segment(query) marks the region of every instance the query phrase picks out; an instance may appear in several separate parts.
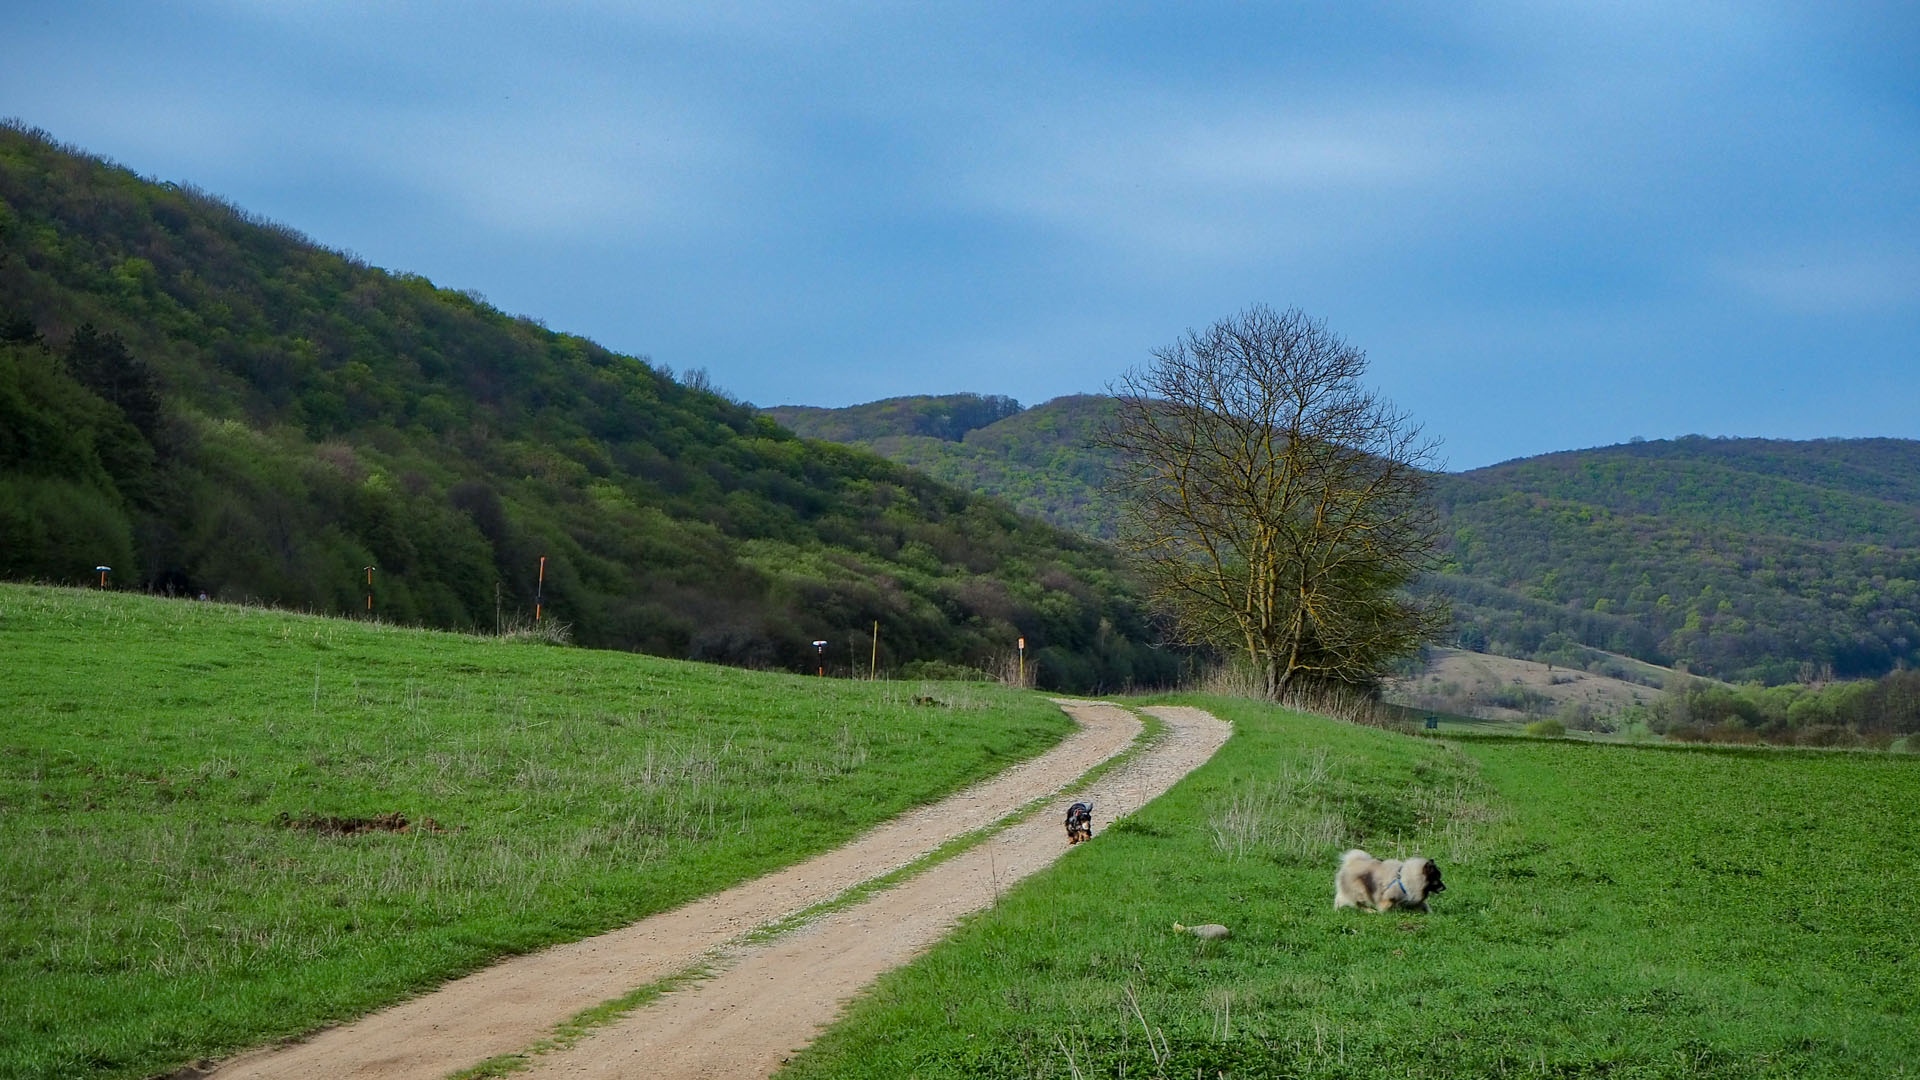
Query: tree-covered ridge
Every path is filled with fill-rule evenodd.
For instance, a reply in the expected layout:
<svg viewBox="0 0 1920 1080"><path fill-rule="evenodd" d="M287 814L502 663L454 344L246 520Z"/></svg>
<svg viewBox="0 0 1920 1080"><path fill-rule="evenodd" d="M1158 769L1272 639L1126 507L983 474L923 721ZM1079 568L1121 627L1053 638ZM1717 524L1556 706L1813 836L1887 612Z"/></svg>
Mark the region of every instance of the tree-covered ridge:
<svg viewBox="0 0 1920 1080"><path fill-rule="evenodd" d="M882 665L929 659L984 665L1026 635L1044 679L1071 688L1161 680L1170 664L1149 648L1139 602L1107 550L860 450L800 439L748 408L677 381L643 361L499 312L479 298L364 264L191 189L152 182L16 127L0 134L0 576L78 580L101 562L123 583L334 611L361 609L365 566L375 566L376 609L383 617L449 627L494 627L497 614L529 611L543 553L547 612L570 623L582 643L766 666L808 666L821 637L842 657L880 621Z"/></svg>
<svg viewBox="0 0 1920 1080"><path fill-rule="evenodd" d="M1658 663L1685 662L1696 672L1730 680L1790 681L1820 675L1877 676L1920 657L1920 443L1890 439L1793 442L1691 438L1549 455L1452 476L1439 486L1453 533L1449 573L1438 585L1453 596L1473 643L1516 655L1570 659L1567 646L1575 642L1623 652Z"/></svg>
<svg viewBox="0 0 1920 1080"><path fill-rule="evenodd" d="M800 418L795 430L810 437L830 437L869 449L960 488L1000 497L1024 513L1035 515L1074 532L1109 540L1114 534L1115 511L1102 486L1110 466L1105 454L1090 448L1093 435L1113 414L1113 399L1102 395L1073 395L1054 399L969 430L956 440L916 433L912 424L889 424L863 421L857 425L841 425L830 417L842 410L813 410ZM815 434L852 427L866 433L854 439ZM978 395L957 395L945 398L889 400L896 402L982 400ZM786 423L794 407L764 410Z"/></svg>
<svg viewBox="0 0 1920 1080"><path fill-rule="evenodd" d="M917 436L956 442L971 432L1021 412L1020 403L1009 397L994 395L956 394L935 396L925 395L889 398L841 409L806 406L775 406L763 412L801 436L845 443L858 443L888 436Z"/></svg>
<svg viewBox="0 0 1920 1080"><path fill-rule="evenodd" d="M1920 667L1920 441L1889 439L1792 441L1688 437L1545 455L1437 478L1435 495L1448 518L1446 566L1419 586L1451 601L1458 643L1514 656L1600 669L1614 662L1596 649L1664 665L1679 662L1720 679L1779 683L1825 676L1878 676L1902 664ZM1091 433L1112 406L1106 397L1061 398L968 433L962 442L878 435L861 444L957 485L991 493L1065 527L1094 536L1111 536L1114 509L1100 489L1111 463L1091 443Z"/></svg>

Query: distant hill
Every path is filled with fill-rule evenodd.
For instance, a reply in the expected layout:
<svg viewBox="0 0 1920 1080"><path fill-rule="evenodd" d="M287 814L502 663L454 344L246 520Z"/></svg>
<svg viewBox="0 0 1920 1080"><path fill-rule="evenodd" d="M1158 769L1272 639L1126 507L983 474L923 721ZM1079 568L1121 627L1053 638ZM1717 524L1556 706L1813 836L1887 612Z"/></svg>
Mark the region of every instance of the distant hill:
<svg viewBox="0 0 1920 1080"><path fill-rule="evenodd" d="M1690 437L1544 455L1450 476L1439 487L1452 528L1451 568L1436 584L1453 598L1462 620L1484 632L1488 646L1547 659L1563 655L1568 641L1596 645L1656 663L1684 661L1696 672L1729 680L1788 681L1813 676L1862 677L1920 663L1920 442L1890 439L1787 441Z"/></svg>
<svg viewBox="0 0 1920 1080"><path fill-rule="evenodd" d="M795 437L770 419L648 365L418 277L369 266L191 188L154 182L15 126L0 127L0 576L78 583L110 564L114 584L339 612L362 611L368 565L380 617L441 627L486 629L531 611L535 596L584 643L756 666L811 668L816 638L830 642L828 662L844 667L878 620L883 666L930 660L990 666L1025 635L1044 682L1071 690L1165 681L1173 661L1150 647L1139 597L1108 549L864 451ZM981 398L986 413L1018 406Z"/></svg>
<svg viewBox="0 0 1920 1080"><path fill-rule="evenodd" d="M1920 441L1889 439L1790 441L1690 437L1544 455L1436 478L1436 496L1448 518L1447 564L1422 587L1448 597L1456 611L1456 642L1472 648L1604 672L1619 666L1611 651L1662 666L1684 661L1694 672L1732 681L1877 676L1899 665L1920 666ZM869 423L858 444L1092 536L1112 536L1115 510L1099 488L1110 463L1088 440L1107 408L1104 397L1061 398L966 432L960 442L924 438Z"/></svg>
<svg viewBox="0 0 1920 1080"><path fill-rule="evenodd" d="M800 436L846 443L855 443L887 436L915 436L947 441L959 441L969 432L1021 412L1021 405L1011 397L958 394L954 395L897 397L844 408L825 408L806 406L776 406L762 411Z"/></svg>

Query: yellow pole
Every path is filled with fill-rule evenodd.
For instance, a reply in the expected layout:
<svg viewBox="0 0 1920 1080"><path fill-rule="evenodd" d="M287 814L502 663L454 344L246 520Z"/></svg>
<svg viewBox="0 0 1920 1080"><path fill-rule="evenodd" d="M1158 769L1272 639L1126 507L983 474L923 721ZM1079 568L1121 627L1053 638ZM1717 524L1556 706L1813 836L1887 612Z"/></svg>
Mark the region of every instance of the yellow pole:
<svg viewBox="0 0 1920 1080"><path fill-rule="evenodd" d="M877 642L879 623L876 619L873 626L872 651L870 662L870 680L877 679Z"/></svg>

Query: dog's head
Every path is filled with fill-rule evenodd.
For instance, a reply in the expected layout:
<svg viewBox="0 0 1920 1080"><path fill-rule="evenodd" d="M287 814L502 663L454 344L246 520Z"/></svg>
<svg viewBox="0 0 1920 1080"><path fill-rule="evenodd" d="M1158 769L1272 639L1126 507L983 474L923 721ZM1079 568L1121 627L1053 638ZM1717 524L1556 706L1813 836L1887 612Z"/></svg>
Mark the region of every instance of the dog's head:
<svg viewBox="0 0 1920 1080"><path fill-rule="evenodd" d="M1426 896L1445 891L1446 887L1442 879L1440 868L1432 860L1421 859L1420 873L1422 882L1421 896Z"/></svg>

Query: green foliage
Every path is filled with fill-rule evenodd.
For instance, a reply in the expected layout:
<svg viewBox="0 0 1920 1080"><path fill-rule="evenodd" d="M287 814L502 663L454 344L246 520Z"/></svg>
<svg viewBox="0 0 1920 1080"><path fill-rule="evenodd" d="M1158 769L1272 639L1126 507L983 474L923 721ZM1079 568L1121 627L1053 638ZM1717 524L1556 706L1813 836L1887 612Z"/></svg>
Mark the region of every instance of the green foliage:
<svg viewBox="0 0 1920 1080"><path fill-rule="evenodd" d="M1466 740L1456 747L1235 701L1195 701L1234 721L1234 737L1215 759L1160 799L1031 878L915 963L886 977L787 1070L794 1077L1227 1077L1243 1078L1615 1076L1693 1078L1902 1075L1918 1050L1904 961L1920 944L1907 911L1886 901L1887 871L1920 857L1920 833L1886 825L1907 820L1920 760L1886 756L1643 748L1515 739ZM1440 862L1448 887L1425 916L1332 911L1332 876L1342 848L1358 845L1384 857L1420 853ZM1230 940L1202 943L1171 931L1172 922L1227 924Z"/></svg>
<svg viewBox="0 0 1920 1080"><path fill-rule="evenodd" d="M1532 736L1557 738L1565 736L1567 729L1566 724L1556 718L1546 718L1527 723L1524 727L1525 733Z"/></svg>
<svg viewBox="0 0 1920 1080"><path fill-rule="evenodd" d="M870 405L834 410L783 407L765 411L805 436L829 438L867 448L958 488L998 497L1018 509L1080 534L1110 539L1115 533L1116 507L1102 488L1111 469L1107 453L1092 446L1093 436L1113 414L1113 399L1096 394L1057 398L966 431L963 437L947 438L925 435L909 423L884 424L860 412ZM945 399L894 399L890 402L950 401Z"/></svg>
<svg viewBox="0 0 1920 1080"><path fill-rule="evenodd" d="M1622 655L1664 666L1683 660L1699 673L1734 681L1791 682L1825 671L1843 678L1880 676L1900 664L1920 664L1920 442L1890 439L1788 441L1689 437L1554 454L1436 478L1436 496L1448 519L1448 564L1418 587L1451 603L1459 646L1614 675ZM959 443L864 427L856 442L963 488L988 493L1086 535L1113 536L1115 508L1100 492L1111 461L1089 443L1112 399L1061 398L970 432ZM818 430L838 430L831 417L817 417Z"/></svg>
<svg viewBox="0 0 1920 1080"><path fill-rule="evenodd" d="M102 561L127 585L346 613L365 609L364 566L375 566L374 608L383 619L455 629L491 629L531 613L536 598L584 644L791 670L811 669L812 641L881 627L882 667L923 659L985 667L1022 636L1057 658L1040 669L1049 686L1080 691L1169 681L1174 663L1152 649L1138 593L1107 550L859 450L798 439L755 411L649 366L411 275L372 268L192 189L150 182L16 127L0 127L0 477L13 495L0 506L1 574L77 582ZM1018 408L1010 399L983 398L918 410L918 428L953 434Z"/></svg>
<svg viewBox="0 0 1920 1080"><path fill-rule="evenodd" d="M1841 677L1879 676L1901 663L1920 663L1920 455L1920 443L1891 439L1794 441L1687 438L1548 455L1443 478L1438 490L1452 520L1451 568L1432 584L1452 600L1458 620L1478 626L1493 651L1583 667L1600 660L1580 647L1607 650L1662 664L1685 660L1694 672L1734 681L1788 682L1823 670Z"/></svg>
<svg viewBox="0 0 1920 1080"><path fill-rule="evenodd" d="M8 723L0 787L0 1077L141 1077L360 1014L506 955L612 928L844 843L866 828L998 771L1058 740L1072 724L1044 698L995 686L874 683L755 673L612 652L551 648L221 604L0 584L0 710ZM409 830L329 836L291 825L323 818L375 818L402 814ZM931 692L946 705L935 714L913 700Z"/></svg>
<svg viewBox="0 0 1920 1080"><path fill-rule="evenodd" d="M956 442L977 429L986 427L1021 412L1020 404L1012 398L998 395L957 394L941 396L915 396L891 398L851 407L835 409L800 406L776 406L763 412L803 437L846 443L857 443L889 436L914 436Z"/></svg>
<svg viewBox="0 0 1920 1080"><path fill-rule="evenodd" d="M1899 737L1920 733L1920 671L1900 670L1876 679L1823 684L1765 687L1758 684L1735 686L1681 678L1649 711L1646 721L1652 729L1675 739L1718 742L1765 742L1786 745L1829 746L1864 746L1885 750Z"/></svg>

